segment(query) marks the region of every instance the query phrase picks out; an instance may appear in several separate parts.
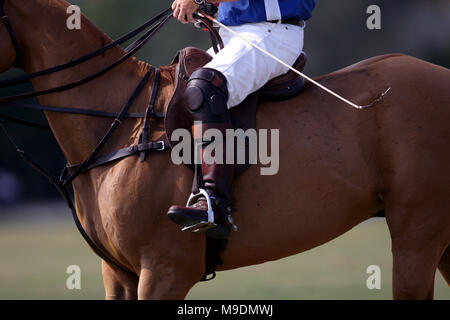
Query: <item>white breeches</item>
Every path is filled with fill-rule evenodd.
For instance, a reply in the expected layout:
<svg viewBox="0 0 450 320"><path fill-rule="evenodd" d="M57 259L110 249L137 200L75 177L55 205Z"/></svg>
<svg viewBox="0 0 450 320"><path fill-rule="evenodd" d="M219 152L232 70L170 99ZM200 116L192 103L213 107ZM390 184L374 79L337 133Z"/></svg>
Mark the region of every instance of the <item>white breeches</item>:
<svg viewBox="0 0 450 320"><path fill-rule="evenodd" d="M228 103L228 107L231 108L239 104L250 94L260 89L269 81L274 78L286 73L289 69L270 57L235 36L230 32L221 28L220 34L226 46L216 56L212 48L207 51L215 58L204 67L210 68L220 71L227 79L229 95ZM252 23L230 28L246 39L252 42L288 64L292 66L302 52L304 40L304 31L302 27L288 24L262 22L264 23Z"/></svg>

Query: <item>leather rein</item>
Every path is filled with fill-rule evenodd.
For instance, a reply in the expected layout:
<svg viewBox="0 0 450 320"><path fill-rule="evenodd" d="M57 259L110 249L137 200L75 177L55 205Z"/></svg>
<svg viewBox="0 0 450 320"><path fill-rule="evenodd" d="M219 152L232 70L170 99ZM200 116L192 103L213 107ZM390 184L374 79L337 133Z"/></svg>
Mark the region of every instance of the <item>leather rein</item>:
<svg viewBox="0 0 450 320"><path fill-rule="evenodd" d="M45 106L15 101L27 98L40 96L72 89L92 81L118 66L131 57L138 51L172 18L172 10L169 8L162 12L139 27L104 47L68 63L60 65L19 77L0 81L0 88L8 87L26 83L35 78L68 69L92 59L146 31L143 35L125 49L125 55L103 69L75 82L36 92L27 92L22 94L0 98L0 107L11 107L43 111L48 111L110 118L114 119L109 129L87 159L79 164L67 164L58 178L51 176L16 144L0 120L0 126L18 153L25 162L42 175L57 189L69 207L78 230L93 251L102 259L128 273L133 273L110 256L102 249L92 241L84 229L77 215L73 199L68 189L71 184L80 174L100 166L134 155L139 155L141 162L145 161L146 153L152 151L162 151L168 149L168 143L163 140L154 142L148 140L149 125L150 119L158 119L165 118L165 114L153 112L159 86L160 74L159 69L151 65L146 73L120 112L109 112L80 108L71 108L52 106ZM98 156L101 151L112 135L125 118L140 118L144 120L138 144L104 155ZM128 113L139 93L144 89L152 73L154 77L151 96L145 113ZM20 64L21 58L17 37L4 10L4 0L0 0L0 13L2 21L6 28L16 52L16 65ZM201 19L200 21L210 32L214 50L218 53L219 47L223 49L223 43L215 29L209 21ZM46 130L51 130L48 125L32 122L27 120L19 119L0 113L0 118L35 128Z"/></svg>

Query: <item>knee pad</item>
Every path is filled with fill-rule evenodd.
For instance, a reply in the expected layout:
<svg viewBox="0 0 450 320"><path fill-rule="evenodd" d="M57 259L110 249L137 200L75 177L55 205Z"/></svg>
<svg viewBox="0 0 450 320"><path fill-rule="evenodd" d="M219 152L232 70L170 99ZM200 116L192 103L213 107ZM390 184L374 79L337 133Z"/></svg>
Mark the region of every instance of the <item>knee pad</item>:
<svg viewBox="0 0 450 320"><path fill-rule="evenodd" d="M193 73L189 79L187 85L185 92L186 105L185 106L192 115L194 121L202 121L206 123L212 123L216 122L220 123L229 121L229 111L227 105L228 96L227 81L224 75L217 70L206 68L200 68Z"/></svg>

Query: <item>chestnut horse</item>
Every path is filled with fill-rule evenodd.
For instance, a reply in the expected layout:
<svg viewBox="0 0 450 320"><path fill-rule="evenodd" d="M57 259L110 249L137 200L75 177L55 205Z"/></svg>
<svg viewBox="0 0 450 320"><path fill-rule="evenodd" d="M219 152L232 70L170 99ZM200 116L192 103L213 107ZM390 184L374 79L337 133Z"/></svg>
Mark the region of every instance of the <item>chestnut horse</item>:
<svg viewBox="0 0 450 320"><path fill-rule="evenodd" d="M362 111L351 108L310 84L300 96L281 102L260 104L257 119L258 128L280 129L280 168L276 176L260 176L260 165L254 165L235 181L235 215L239 231L232 233L218 270L227 270L271 261L308 250L332 240L383 209L392 238L393 268L393 296L398 299L413 298L423 299L432 298L435 273L438 267L446 280L450 282L450 182L450 70L404 55L394 54L372 58L316 79L322 84L356 103L363 104L374 100L388 87L393 88L382 102ZM184 204L190 191L193 173L183 165L173 165L168 151L149 155L143 164L134 156L84 173L73 182L77 212L87 233L98 246L132 273L128 273L103 261L102 268L107 299L182 299L205 273L205 236L183 232L165 216L171 204ZM5 0L5 8L17 37L21 56L18 67L29 73L65 63L97 49L112 41L83 16L81 30L69 30L65 27L67 2L60 0ZM89 84L65 92L39 97L40 104L118 112L149 68L147 63L132 59ZM56 139L70 163L80 163L90 154L111 124L110 120L90 116L45 112ZM78 80L121 57L125 51L118 47L103 55L71 69L33 80L34 89L41 90ZM126 119L103 151L107 153L137 142L143 119ZM174 66L161 67L161 84L155 110L163 112L173 91ZM14 66L16 52L5 27L0 24L0 73ZM150 87L140 94L130 112L145 112L151 91ZM164 133L162 120L151 120L151 140L158 140Z"/></svg>

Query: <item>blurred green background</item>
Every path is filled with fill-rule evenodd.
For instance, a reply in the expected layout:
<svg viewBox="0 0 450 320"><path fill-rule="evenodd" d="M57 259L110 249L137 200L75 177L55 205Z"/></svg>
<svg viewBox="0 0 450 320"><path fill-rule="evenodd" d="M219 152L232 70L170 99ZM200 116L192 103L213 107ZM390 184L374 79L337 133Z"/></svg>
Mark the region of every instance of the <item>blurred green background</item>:
<svg viewBox="0 0 450 320"><path fill-rule="evenodd" d="M46 181L23 164L4 136L0 134L0 299L104 299L99 259L92 253L76 230L68 211L60 201L56 192ZM211 282L198 284L188 295L192 299L390 299L392 261L389 235L384 219L371 219L330 243L302 254L257 266L219 273L217 279ZM395 52L405 53L450 68L450 0L339 0L318 0L316 10L305 31L305 50L310 58L304 73L313 76L328 73L372 56ZM75 0L69 2L79 5L84 13L112 38L116 39L169 6L172 1L126 0ZM155 65L167 65L179 49L188 46L208 48L209 36L190 25L183 25L172 20L137 56ZM15 125L7 125L18 144L53 173L57 173L64 164L64 158L51 135ZM366 286L366 268L370 265L379 265L382 271L382 290L368 290ZM73 264L81 266L82 275L82 290L68 290L65 285L67 277L66 268ZM367 7L373 4L379 5L382 13L382 30L371 30L366 29ZM437 273L435 295L439 299L450 299L450 290L441 276ZM10 111L10 114L40 121L46 121L40 113L20 111ZM14 89L0 90L0 97L32 89L28 84ZM0 75L1 80L21 73L17 69Z"/></svg>
<svg viewBox="0 0 450 320"><path fill-rule="evenodd" d="M340 237L322 246L291 257L259 265L218 273L215 280L197 284L188 295L187 299L362 299L392 299L392 260L389 234L384 218L376 218L366 221ZM70 218L70 212L61 204L49 203L36 205L23 206L8 209L0 225L0 299L104 299L104 291L102 283L100 261L82 240ZM81 290L67 290L66 281L69 276L65 271L69 265L78 265L81 270ZM371 275L366 273L367 267L377 265L381 270L381 289L369 290L366 285L367 278ZM435 284L435 299L450 299L450 290L441 275L437 272ZM39 223L30 217L41 217Z"/></svg>

